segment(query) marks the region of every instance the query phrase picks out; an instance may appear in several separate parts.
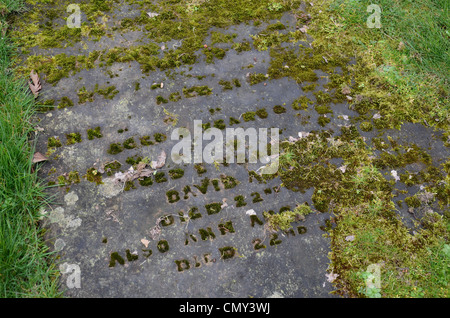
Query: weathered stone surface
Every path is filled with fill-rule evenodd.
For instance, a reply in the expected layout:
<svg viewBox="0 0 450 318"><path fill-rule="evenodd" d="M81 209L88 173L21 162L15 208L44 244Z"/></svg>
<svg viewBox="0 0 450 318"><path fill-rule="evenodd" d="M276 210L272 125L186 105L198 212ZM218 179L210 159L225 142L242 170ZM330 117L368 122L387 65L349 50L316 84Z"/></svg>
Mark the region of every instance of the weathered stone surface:
<svg viewBox="0 0 450 318"><path fill-rule="evenodd" d="M233 164L225 165L203 164L207 171L199 175L193 164L175 165L169 156L164 167L158 170L164 173L165 181L158 183L154 175L152 185L142 186L137 179L132 187L115 184L105 170L99 185L82 178L90 168L100 169L102 165L116 161L121 163L120 171L127 171L131 165L125 161L130 157L155 160L163 150L169 155L176 142L169 137L176 127L187 127L192 133L195 119L212 125L221 118L226 127L280 128L282 139L323 128L317 124L318 114L311 110L293 110L290 104L301 95L315 101L314 91L324 91L329 75L317 69L318 80L315 90L304 92L301 85L286 77L253 85L248 82L248 72L266 74L271 59L268 51L249 50L238 53L223 43L216 46L229 49L223 59L214 59L214 63L206 63L203 55L196 64L175 69L176 73L154 71L143 75L138 62L114 63L109 74L100 68L82 71L70 77L61 79L55 86L43 83L42 91L46 98L59 99L65 95L75 102L75 106L44 113L38 126L45 128L38 140L38 151L46 153L48 137L58 136L64 146L55 149L50 161L43 165L41 176L51 179L77 170L82 181L54 189L58 203L48 209L44 223L62 263L80 266L81 288L69 283L73 273L62 271L62 283L67 297L329 297L332 287L325 277L328 265L329 240L322 229L331 214L317 212L306 216L305 220L294 223L292 232L271 234L264 225L263 211L279 212L282 207L292 208L307 201L311 206L312 188L303 193L290 191L280 185L279 178L264 183L249 177L249 171L257 170L262 164ZM142 33L135 31L94 42L86 42L87 50L77 46L47 51L35 48L34 52L42 54L87 54L94 49L129 45L138 39ZM344 103L332 105L333 114L327 128L338 134L340 127L349 123L346 118L357 115ZM118 92L111 100L94 93L93 101L80 104L76 93L83 87L92 92L96 86L115 86ZM428 148L430 141L416 137L432 135L422 126L407 125L398 135L399 140L409 139ZM259 26L239 25L220 31L239 34L235 41L239 42L264 29L268 23ZM211 95L186 98L182 88L204 85L213 90ZM134 139L137 146L114 155L107 152L112 143L124 143L129 137ZM265 108L269 116L245 122L242 114ZM156 133L164 134L168 139L151 145L143 145L139 139L149 135L154 142ZM222 174L236 178L240 184L227 190L220 180ZM225 91L218 81L238 79L241 85ZM166 98L178 91L181 100L158 104L157 95ZM66 134L80 133L82 142L66 145ZM446 152L441 143L435 142L431 151L443 159ZM88 140L87 130L100 126L102 137ZM206 205L214 203L221 204L228 203L216 213L208 215ZM287 13L281 20L291 30L295 29L295 18ZM169 171L176 168L183 169L184 175L178 179L170 178ZM253 223L246 211L254 210L262 224ZM284 105L286 113L277 114L272 110L275 105ZM210 180L204 194L198 188L206 178ZM244 196L245 206L238 207L234 197ZM368 139L376 136L376 132L359 132ZM166 226L161 225L160 219L170 215ZM240 124L230 125L230 117L240 120ZM163 83L163 88L150 89L154 83ZM192 191L185 196L183 189L189 185ZM152 231L157 226L160 233L155 238ZM333 164L339 167L340 159L333 159ZM170 48L176 41L163 44ZM188 220L179 215L187 215L192 212ZM283 44L298 48L298 44Z"/></svg>

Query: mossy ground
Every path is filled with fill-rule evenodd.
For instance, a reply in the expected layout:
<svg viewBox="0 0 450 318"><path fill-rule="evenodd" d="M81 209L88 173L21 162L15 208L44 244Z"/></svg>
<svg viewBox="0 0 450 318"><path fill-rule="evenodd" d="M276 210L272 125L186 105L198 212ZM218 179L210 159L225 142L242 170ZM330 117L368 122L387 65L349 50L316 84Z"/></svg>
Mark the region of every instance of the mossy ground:
<svg viewBox="0 0 450 318"><path fill-rule="evenodd" d="M400 128L404 122L419 122L447 129L448 109L445 86L434 80L431 88L420 84L416 90L410 82L405 83L398 63L398 56L386 56L385 46L399 46L395 40L386 38L378 30L366 30L362 33L342 27L350 21L342 17L337 3L343 3L346 11L351 9L347 1L323 0L305 7L313 19L297 19L297 31L287 31L282 22L271 23L263 32L252 35L251 41L235 42L235 35L211 33L211 45L204 45L212 27L224 28L239 23L251 23L255 26L266 20L280 18L287 10L301 17L300 1L278 1L210 0L195 6L183 1L160 1L157 5L146 1L125 0L142 12L136 18L126 18L112 28L108 23L120 1L97 1L80 4L87 17L80 30L57 26L56 20L68 1L29 1L35 7L16 23L18 43L25 54L37 44L42 48L61 48L85 40L96 40L115 32L143 30L150 43L92 51L87 55L69 56L63 53L50 56L30 55L17 62L24 75L34 68L47 83L54 84L83 70L101 68L114 77L111 67L116 63L138 62L144 75L156 70L167 71L186 65L193 65L202 58L210 65L226 56L229 52L218 45L226 42L239 54L254 48L259 51L269 50L270 61L267 73L251 72L246 79L252 86L287 77L299 84L308 96L300 96L291 104L294 111L310 111L313 104L321 129L295 142L282 143L281 167L276 176L288 190L303 192L313 187L312 203L314 211L334 213L334 226L327 227L331 242L330 271L340 276L334 281L339 293L354 296L371 296L364 288L364 275L368 265L381 263L382 287L378 294L387 297L448 297L448 212L439 214L429 209L419 221L412 235L399 218L393 202L396 185L383 175L382 169L398 169L414 163L423 163L428 167L412 177L403 175L400 180L412 184L425 184L426 192L435 193L432 210L449 211L448 162L436 168L426 151L416 146L402 147L380 141L389 128ZM155 99L158 105L178 102L182 97L191 99L216 93L209 85L188 86L167 96L159 95ZM345 103L359 115L348 125L342 127L337 137L328 127L333 117L334 105ZM119 93L113 85L90 88L83 87L76 92L79 104L93 102L98 95L111 100ZM293 210L274 214L273 229L286 229L298 214ZM108 152L112 156L139 146L132 137L122 142L110 144ZM265 108L242 113L242 121L249 122L269 117ZM226 78L217 82L224 90L234 91L242 85L238 79ZM86 179L101 184L101 175L93 168L88 170ZM409 196L403 200L411 208L420 208L422 204L416 196ZM160 43L182 39L180 46L161 51ZM239 181L231 177L221 176L226 190L235 187ZM314 40L311 46L304 46L307 36L299 30L305 23ZM318 70L329 75L323 90L318 90ZM210 179L206 178L196 188L206 195ZM52 148L63 146L57 137L50 137L47 145ZM206 206L209 215L220 211L220 202ZM98 127L88 131L88 139L102 137ZM277 104L272 110L281 117L289 110ZM367 140L359 132L378 132L377 139ZM163 171L154 176L157 184L168 181ZM233 247L227 247L222 254L223 259L235 254ZM71 100L62 98L58 108L72 107ZM141 146L154 144L148 135L140 138ZM238 206L246 206L244 194L235 197ZM153 135L156 142L162 142L168 137L159 133ZM79 135L67 136L69 144L78 143ZM214 121L214 127L225 128L224 119ZM330 160L340 158L344 163L340 166L331 164ZM177 193L169 192L169 200L178 201ZM159 11L159 16L151 18L145 12ZM152 185L151 179L138 180L143 185ZM239 124L240 120L230 117L230 125ZM174 179L182 172L172 171L169 176ZM192 220L199 215L192 209L189 214ZM204 168L198 165L197 174L204 174ZM134 184L127 184L126 190L134 189ZM144 88L133 84L135 92ZM157 92L160 84L149 87ZM270 245L279 243L274 237ZM361 40L366 50L361 50ZM284 44L295 44L296 48Z"/></svg>

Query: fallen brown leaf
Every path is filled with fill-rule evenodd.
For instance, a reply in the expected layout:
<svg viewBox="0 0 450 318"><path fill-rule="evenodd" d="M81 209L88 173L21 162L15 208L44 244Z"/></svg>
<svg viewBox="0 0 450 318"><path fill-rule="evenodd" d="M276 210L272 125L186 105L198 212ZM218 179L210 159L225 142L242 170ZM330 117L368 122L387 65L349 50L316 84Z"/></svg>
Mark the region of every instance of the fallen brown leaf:
<svg viewBox="0 0 450 318"><path fill-rule="evenodd" d="M343 87L341 92L342 92L343 95L349 95L351 93L351 89L347 86L346 86L344 87Z"/></svg>
<svg viewBox="0 0 450 318"><path fill-rule="evenodd" d="M36 163L44 161L46 161L49 159L42 154L38 152L36 152L33 157L32 162L32 163Z"/></svg>
<svg viewBox="0 0 450 318"><path fill-rule="evenodd" d="M142 244L144 244L146 248L147 248L150 242L150 241L144 238L142 239L141 240Z"/></svg>
<svg viewBox="0 0 450 318"><path fill-rule="evenodd" d="M40 90L41 90L41 86L38 74L34 71L36 70L32 70L30 73L30 75L31 81L28 82L30 89L35 97L35 99L38 95Z"/></svg>
<svg viewBox="0 0 450 318"><path fill-rule="evenodd" d="M151 164L151 168L153 169L157 169L161 168L165 165L166 157L167 157L165 151L162 151L160 155L158 157L157 161L152 161Z"/></svg>

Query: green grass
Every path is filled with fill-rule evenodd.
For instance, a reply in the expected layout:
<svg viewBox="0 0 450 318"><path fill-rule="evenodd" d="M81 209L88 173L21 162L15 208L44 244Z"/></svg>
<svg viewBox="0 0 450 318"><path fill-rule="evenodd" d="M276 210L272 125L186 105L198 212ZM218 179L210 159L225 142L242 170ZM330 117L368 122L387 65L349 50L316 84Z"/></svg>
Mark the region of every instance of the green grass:
<svg viewBox="0 0 450 318"><path fill-rule="evenodd" d="M366 55L367 61L376 67L376 73L394 87L397 92L426 105L422 107L427 116L430 126L432 121L440 123L448 123L450 110L449 98L450 50L450 2L445 0L424 0L418 1L396 0L380 0L375 2L381 9L381 28L367 28L367 20L373 12L367 12L367 7L373 2L369 0L324 0L329 9L325 12L333 18L336 28L329 33L339 33L355 45L356 49Z"/></svg>
<svg viewBox="0 0 450 318"><path fill-rule="evenodd" d="M57 283L57 272L51 260L51 256L43 238L43 231L38 227L39 210L48 200L44 192L44 187L38 180L36 171L33 167L32 160L34 148L30 139L33 135L32 118L36 107L34 97L30 94L26 81L15 77L13 71L9 69L11 56L15 49L6 35L0 38L0 297L54 297L59 295ZM0 24L5 27L9 16L22 8L22 1L10 1L0 0Z"/></svg>

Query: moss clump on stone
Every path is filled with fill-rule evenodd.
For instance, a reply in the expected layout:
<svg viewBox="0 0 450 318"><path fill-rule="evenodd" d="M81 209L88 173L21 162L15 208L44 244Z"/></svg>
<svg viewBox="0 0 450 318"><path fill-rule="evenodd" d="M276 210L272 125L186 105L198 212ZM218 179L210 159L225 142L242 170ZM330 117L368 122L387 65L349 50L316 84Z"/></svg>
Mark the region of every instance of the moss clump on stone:
<svg viewBox="0 0 450 318"><path fill-rule="evenodd" d="M110 143L109 149L107 151L109 154L114 155L119 153L123 151L124 149L124 148L121 143L112 143L111 145Z"/></svg>
<svg viewBox="0 0 450 318"><path fill-rule="evenodd" d="M104 136L101 133L101 129L100 127L96 127L93 129L89 129L87 130L88 140L93 140L95 138L101 138Z"/></svg>
<svg viewBox="0 0 450 318"><path fill-rule="evenodd" d="M37 111L44 112L52 110L55 108L54 103L55 105L55 100L53 99L49 99L44 101L40 104L37 104Z"/></svg>
<svg viewBox="0 0 450 318"><path fill-rule="evenodd" d="M116 160L114 161L109 163L104 166L104 170L108 176L111 176L121 168L121 163Z"/></svg>
<svg viewBox="0 0 450 318"><path fill-rule="evenodd" d="M226 124L225 124L223 119L218 119L220 120L216 120L214 123L213 127L217 128L222 130L226 128Z"/></svg>
<svg viewBox="0 0 450 318"><path fill-rule="evenodd" d="M79 99L78 103L81 104L83 104L87 102L93 102L94 100L94 92L87 91L87 89L83 86L77 93Z"/></svg>
<svg viewBox="0 0 450 318"><path fill-rule="evenodd" d="M162 226L166 227L171 225L174 224L175 220L173 216L174 215L166 215L161 218L161 222L160 222Z"/></svg>
<svg viewBox="0 0 450 318"><path fill-rule="evenodd" d="M295 110L304 110L308 109L309 104L313 104L313 103L310 99L305 96L302 96L295 100L294 100L292 104L292 108Z"/></svg>
<svg viewBox="0 0 450 318"><path fill-rule="evenodd" d="M149 146L154 144L154 142L150 140L151 138L151 137L147 135L147 136L140 137L140 139L141 145L145 146Z"/></svg>
<svg viewBox="0 0 450 318"><path fill-rule="evenodd" d="M236 207L242 207L247 205L246 201L245 203L245 197L243 195L239 195L234 198L234 199L236 202Z"/></svg>
<svg viewBox="0 0 450 318"><path fill-rule="evenodd" d="M328 114L329 113L333 113L333 112L328 105L316 105L315 108L316 112L320 115Z"/></svg>
<svg viewBox="0 0 450 318"><path fill-rule="evenodd" d="M189 218L193 220L197 219L202 217L201 213L198 212L198 208L197 207L193 207L189 209L188 214Z"/></svg>
<svg viewBox="0 0 450 318"><path fill-rule="evenodd" d="M80 177L78 172L76 171L71 171L70 173L69 171L67 178L70 184L71 183L80 183Z"/></svg>
<svg viewBox="0 0 450 318"><path fill-rule="evenodd" d="M360 129L363 131L368 132L372 130L373 129L373 125L369 122L365 121L360 124Z"/></svg>
<svg viewBox="0 0 450 318"><path fill-rule="evenodd" d="M210 127L211 129L211 123L207 122L209 123L206 123L202 124L202 130L205 131L209 129Z"/></svg>
<svg viewBox="0 0 450 318"><path fill-rule="evenodd" d="M274 113L279 114L285 113L286 112L286 108L280 105L277 105L273 107L273 109Z"/></svg>
<svg viewBox="0 0 450 318"><path fill-rule="evenodd" d="M177 269L179 272L190 269L190 264L188 260L184 259L182 260L176 260L174 261L177 266Z"/></svg>
<svg viewBox="0 0 450 318"><path fill-rule="evenodd" d="M153 184L153 180L152 177L144 177L139 179L138 180L140 185L143 186L147 187L152 185Z"/></svg>
<svg viewBox="0 0 450 318"><path fill-rule="evenodd" d="M279 21L273 24L268 25L266 29L267 31L284 30L286 29L286 26L282 23Z"/></svg>
<svg viewBox="0 0 450 318"><path fill-rule="evenodd" d="M193 86L195 87L187 88L183 88L183 94L188 98L190 98L198 96L203 96L212 94L212 89L207 86Z"/></svg>
<svg viewBox="0 0 450 318"><path fill-rule="evenodd" d="M214 58L221 59L222 59L225 57L226 53L227 52L223 49L215 47L211 47L213 48L207 48L203 49L203 53L205 54L206 58L206 63L211 64L209 63L213 63Z"/></svg>
<svg viewBox="0 0 450 318"><path fill-rule="evenodd" d="M221 203L212 203L210 204L206 204L205 207L208 215L216 214L220 212L221 210Z"/></svg>
<svg viewBox="0 0 450 318"><path fill-rule="evenodd" d="M48 140L47 146L50 148L58 147L62 147L62 144L59 138L60 137L49 137Z"/></svg>
<svg viewBox="0 0 450 318"><path fill-rule="evenodd" d="M131 156L126 159L126 163L130 165L136 165L140 163L142 161L142 157L136 155L131 157Z"/></svg>
<svg viewBox="0 0 450 318"><path fill-rule="evenodd" d="M240 183L238 180L231 176L221 175L220 177L221 181L224 185L225 189L231 189L235 187Z"/></svg>
<svg viewBox="0 0 450 318"><path fill-rule="evenodd" d="M407 207L417 208L421 206L421 201L415 196L409 196L411 197L406 197L404 201L409 206Z"/></svg>
<svg viewBox="0 0 450 318"><path fill-rule="evenodd" d="M249 74L248 80L250 84L251 85L255 85L262 82L266 80L268 78L264 75L266 74L258 73L253 73Z"/></svg>
<svg viewBox="0 0 450 318"><path fill-rule="evenodd" d="M121 265L123 265L125 264L125 260L120 256L118 252L113 252L112 254L111 252L109 267L115 267L116 261Z"/></svg>
<svg viewBox="0 0 450 318"><path fill-rule="evenodd" d="M175 169L169 170L169 176L173 179L178 179L183 177L184 175L184 170L180 168Z"/></svg>
<svg viewBox="0 0 450 318"><path fill-rule="evenodd" d="M94 168L90 168L89 170L88 168L86 175L86 179L90 182L94 182L97 184L102 184L102 177L100 173Z"/></svg>
<svg viewBox="0 0 450 318"><path fill-rule="evenodd" d="M220 254L222 259L224 259L224 260L233 258L235 256L236 250L234 247L230 246L225 246L227 247L219 248Z"/></svg>
<svg viewBox="0 0 450 318"><path fill-rule="evenodd" d="M230 81L220 80L219 83L223 88L223 90L232 90L233 88L233 87Z"/></svg>
<svg viewBox="0 0 450 318"><path fill-rule="evenodd" d="M130 191L132 189L136 189L136 187L134 181L127 181L125 182L124 191Z"/></svg>
<svg viewBox="0 0 450 318"><path fill-rule="evenodd" d="M239 53L243 52L244 51L250 51L251 49L251 45L249 41L245 39L242 42L238 43L234 43L232 47L235 50Z"/></svg>
<svg viewBox="0 0 450 318"><path fill-rule="evenodd" d="M176 102L180 100L181 98L181 96L179 92L173 92L175 93L171 93L169 96L169 100L173 102Z"/></svg>
<svg viewBox="0 0 450 318"><path fill-rule="evenodd" d="M250 215L251 225L253 228L255 224L262 225L264 224L263 221L260 220L257 215Z"/></svg>
<svg viewBox="0 0 450 318"><path fill-rule="evenodd" d="M180 199L179 192L175 190L170 190L166 192L166 196L168 200L169 203L175 203L179 201Z"/></svg>
<svg viewBox="0 0 450 318"><path fill-rule="evenodd" d="M167 136L161 133L155 133L154 136L155 141L159 143L164 142L167 138Z"/></svg>
<svg viewBox="0 0 450 318"><path fill-rule="evenodd" d="M310 213L310 209L306 211L309 207L305 208L302 206L301 208L297 208L292 211L288 208L284 210L279 213L270 214L267 212L262 213L266 219L268 228L273 232L276 232L280 230L287 231L291 229L292 227L291 223L297 222L301 220L305 215Z"/></svg>
<svg viewBox="0 0 450 318"><path fill-rule="evenodd" d="M306 85L302 87L302 90L305 92L313 91L316 88L317 84L315 83L311 83L313 84Z"/></svg>
<svg viewBox="0 0 450 318"><path fill-rule="evenodd" d="M168 240L162 240L157 243L157 248L159 252L164 253L168 252L169 250L169 245L167 241Z"/></svg>
<svg viewBox="0 0 450 318"><path fill-rule="evenodd" d="M203 174L203 173L207 172L206 168L201 164L195 164L194 167L199 175Z"/></svg>
<svg viewBox="0 0 450 318"><path fill-rule="evenodd" d="M210 181L209 178L204 178L201 183L201 185L194 185L194 187L196 187L202 194L206 194L207 193L207 189Z"/></svg>
<svg viewBox="0 0 450 318"><path fill-rule="evenodd" d="M332 120L324 115L321 116L319 116L318 120L318 124L323 127L324 127Z"/></svg>
<svg viewBox="0 0 450 318"><path fill-rule="evenodd" d="M158 95L156 98L156 102L159 106L162 103L168 103L168 100L163 97L164 96Z"/></svg>
<svg viewBox="0 0 450 318"><path fill-rule="evenodd" d="M131 137L131 138L126 139L123 144L123 147L126 149L133 149L137 147L137 145L134 139L134 138Z"/></svg>
<svg viewBox="0 0 450 318"><path fill-rule="evenodd" d="M242 115L243 120L246 122L255 120L255 116L256 114L257 113L249 111L251 112L247 112Z"/></svg>
<svg viewBox="0 0 450 318"><path fill-rule="evenodd" d="M257 114L260 118L264 119L268 117L268 115L267 111L263 108L260 108L262 109L258 109L256 112L256 116Z"/></svg>
<svg viewBox="0 0 450 318"><path fill-rule="evenodd" d="M212 33L211 31L211 42L212 44L219 43L229 43L233 42L233 39L237 37L237 34L235 33L231 34L227 34L213 31Z"/></svg>
<svg viewBox="0 0 450 318"><path fill-rule="evenodd" d="M68 107L70 107L74 106L74 104L71 99L70 100L67 96L63 96L65 97L62 97L59 103L58 108L61 109Z"/></svg>
<svg viewBox="0 0 450 318"><path fill-rule="evenodd" d="M67 141L67 145L70 145L81 142L82 141L81 134L79 133L69 133L71 134L66 134Z"/></svg>
<svg viewBox="0 0 450 318"><path fill-rule="evenodd" d="M240 121L233 117L230 117L230 126L235 124L239 124L240 122Z"/></svg>
<svg viewBox="0 0 450 318"><path fill-rule="evenodd" d="M154 178L155 176L155 181L158 183L162 183L167 181L167 179L164 172L160 171L160 172L155 173Z"/></svg>
<svg viewBox="0 0 450 318"><path fill-rule="evenodd" d="M126 252L126 256L128 261L130 262L138 260L138 255L136 254L131 253L129 249L127 249Z"/></svg>
<svg viewBox="0 0 450 318"><path fill-rule="evenodd" d="M216 238L215 234L214 233L210 227L209 226L206 230L201 228L200 230L199 228L199 233L203 241L207 240L209 237L212 240Z"/></svg>
<svg viewBox="0 0 450 318"><path fill-rule="evenodd" d="M332 101L331 96L327 93L320 91L318 91L313 93L315 95L317 104L327 104L331 102Z"/></svg>
<svg viewBox="0 0 450 318"><path fill-rule="evenodd" d="M96 84L94 92L98 94L103 96L106 99L112 99L116 96L115 95L119 93L115 86L111 86L99 88L98 84Z"/></svg>
<svg viewBox="0 0 450 318"><path fill-rule="evenodd" d="M300 226L298 227L297 228L298 234L305 234L307 232L307 228L304 226Z"/></svg>

